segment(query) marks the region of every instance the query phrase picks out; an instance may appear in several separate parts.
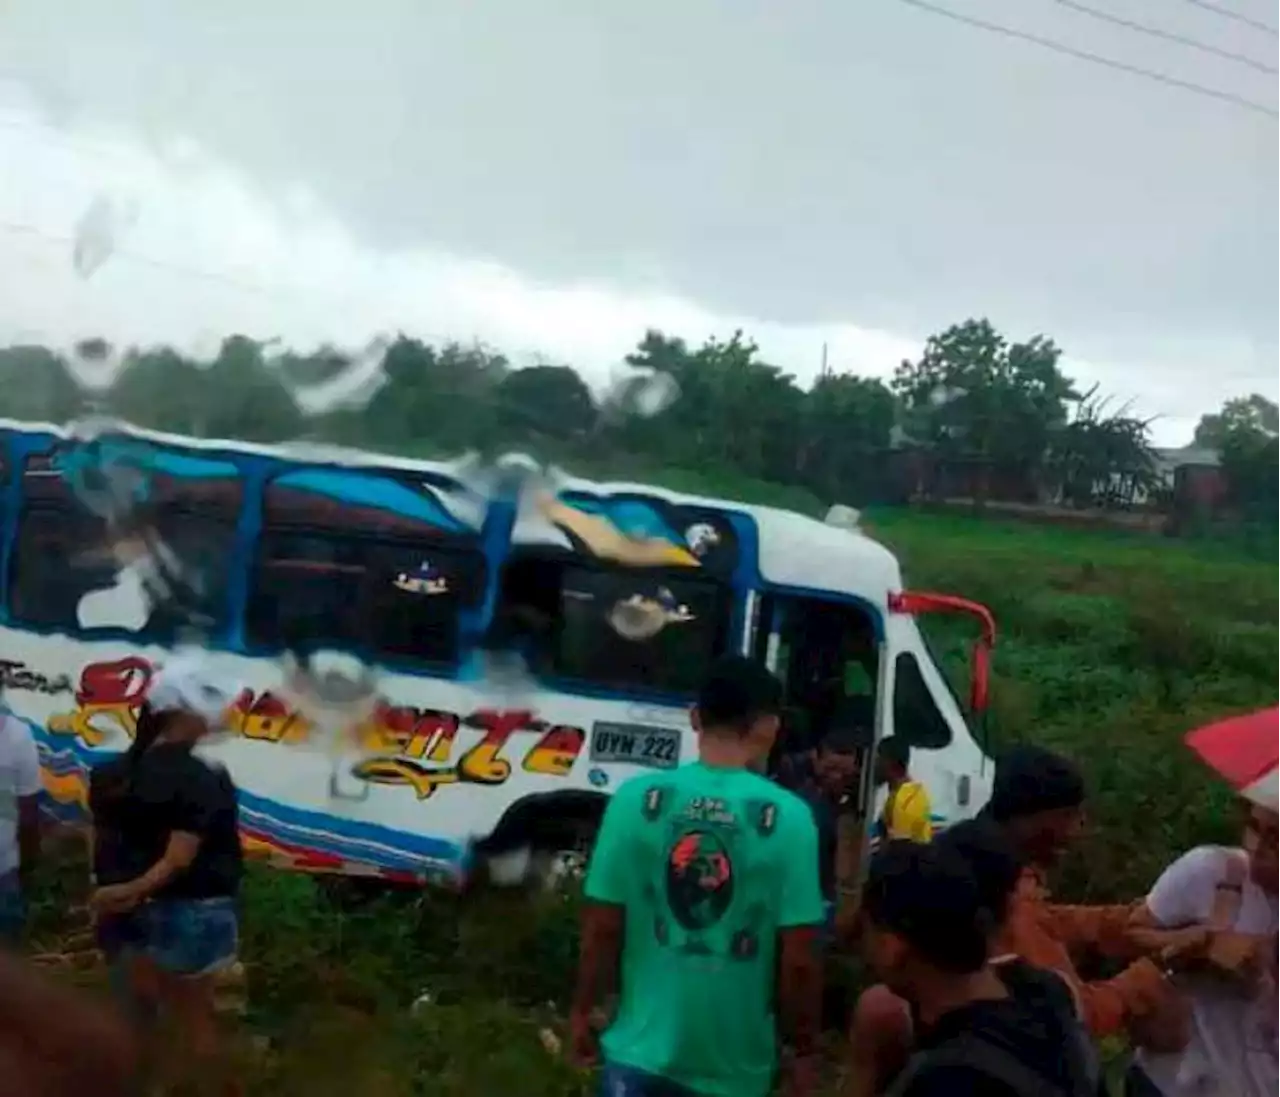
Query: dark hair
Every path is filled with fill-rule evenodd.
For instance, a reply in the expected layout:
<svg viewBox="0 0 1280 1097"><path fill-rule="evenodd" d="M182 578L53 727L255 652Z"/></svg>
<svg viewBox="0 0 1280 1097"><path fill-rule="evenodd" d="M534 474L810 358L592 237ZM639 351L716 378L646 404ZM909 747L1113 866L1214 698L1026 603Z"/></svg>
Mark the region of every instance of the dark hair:
<svg viewBox="0 0 1280 1097"><path fill-rule="evenodd" d="M900 936L921 960L940 971L958 976L979 971L987 959L991 920L970 867L953 849L898 839L887 844L873 857L863 895L864 910L872 925Z"/></svg>
<svg viewBox="0 0 1280 1097"><path fill-rule="evenodd" d="M713 663L698 695L697 710L704 730L730 730L744 735L759 718L780 714L782 706L782 687L778 679L761 664L741 656L724 656Z"/></svg>
<svg viewBox="0 0 1280 1097"><path fill-rule="evenodd" d="M130 763L136 762L156 741L167 725L169 713L156 712L149 702L144 700L139 709L135 724L135 730L133 739L125 754Z"/></svg>
<svg viewBox="0 0 1280 1097"><path fill-rule="evenodd" d="M95 766L90 770L88 791L90 812L97 820L119 809L130 793L133 775L137 762L163 731L167 723L168 713L158 713L145 700L140 707L136 719L134 736L128 748L121 754Z"/></svg>
<svg viewBox="0 0 1280 1097"><path fill-rule="evenodd" d="M986 812L997 822L1005 822L1047 811L1081 807L1085 798L1084 780L1077 766L1068 759L1045 748L1030 744L1013 747L996 761L992 793Z"/></svg>
<svg viewBox="0 0 1280 1097"><path fill-rule="evenodd" d="M898 765L905 770L908 766L911 746L902 738L898 736L891 736L882 740L877 748L877 756L884 761Z"/></svg>
<svg viewBox="0 0 1280 1097"><path fill-rule="evenodd" d="M818 744L818 749L823 752L839 754L856 754L867 745L856 729L847 727L837 727L822 736Z"/></svg>
<svg viewBox="0 0 1280 1097"><path fill-rule="evenodd" d="M955 852L968 864L974 877L983 906L991 916L993 928L1003 924L1007 916L1009 903L1023 870L1023 865L1010 841L1002 829L990 819L978 818L956 824L938 836L934 844L939 848Z"/></svg>
<svg viewBox="0 0 1280 1097"><path fill-rule="evenodd" d="M870 749L874 740L874 698L863 696L843 697L835 706L829 725L832 730L830 734L846 740L850 745L850 749Z"/></svg>

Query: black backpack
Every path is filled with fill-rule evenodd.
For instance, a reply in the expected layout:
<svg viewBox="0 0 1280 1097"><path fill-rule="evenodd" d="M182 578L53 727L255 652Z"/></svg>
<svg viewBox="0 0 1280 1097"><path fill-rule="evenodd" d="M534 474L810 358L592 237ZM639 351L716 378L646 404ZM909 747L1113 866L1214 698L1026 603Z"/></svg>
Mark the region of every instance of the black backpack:
<svg viewBox="0 0 1280 1097"><path fill-rule="evenodd" d="M1072 1082L1065 1087L1028 1066L1007 1048L984 1039L980 1033L965 1031L939 1045L914 1054L887 1092L886 1097L902 1097L916 1078L926 1070L944 1066L963 1066L977 1071L1023 1097L1095 1097L1106 1092L1097 1053L1086 1030L1078 1018L1073 997L1063 979L1054 973L1033 968L1016 959L998 964L997 969L1013 997L1024 1001L1037 999L1051 1009L1062 1038L1062 1059Z"/></svg>

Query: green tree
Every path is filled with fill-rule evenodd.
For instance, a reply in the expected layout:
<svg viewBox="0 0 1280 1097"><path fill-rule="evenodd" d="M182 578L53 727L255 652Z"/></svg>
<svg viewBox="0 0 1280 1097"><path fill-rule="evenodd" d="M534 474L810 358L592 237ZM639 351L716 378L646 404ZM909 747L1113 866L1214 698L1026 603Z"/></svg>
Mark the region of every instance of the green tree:
<svg viewBox="0 0 1280 1097"><path fill-rule="evenodd" d="M241 335L233 335L224 340L218 356L203 374L202 403L197 433L207 437L234 438L263 442L281 442L299 438L304 433L304 420L279 373L266 359L263 344Z"/></svg>
<svg viewBox="0 0 1280 1097"><path fill-rule="evenodd" d="M1035 487L1052 436L1067 420L1069 404L1079 398L1070 381L1059 369L1060 351L1051 340L1038 335L1025 342L1009 343L986 319L968 320L930 338L919 360L901 363L891 385L901 400L911 435L929 443L942 457L972 461L982 473L977 488L980 498L989 492L991 475L1017 479Z"/></svg>
<svg viewBox="0 0 1280 1097"><path fill-rule="evenodd" d="M1069 422L1056 431L1051 441L1047 471L1056 482L1059 495L1064 501L1076 506L1123 506L1147 500L1158 487L1154 449L1150 445L1150 421L1131 416L1128 406L1108 412L1109 400L1099 396L1096 385L1081 397Z"/></svg>
<svg viewBox="0 0 1280 1097"><path fill-rule="evenodd" d="M1280 432L1280 411L1276 403L1255 392L1248 396L1239 397L1228 400L1218 412L1202 416L1195 430L1194 445L1221 451L1231 436L1241 432L1275 436Z"/></svg>
<svg viewBox="0 0 1280 1097"><path fill-rule="evenodd" d="M495 389L495 405L499 428L515 443L530 440L544 444L553 442L558 448L579 441L596 425L597 407L589 389L577 372L568 366L538 365L510 372L498 382Z"/></svg>
<svg viewBox="0 0 1280 1097"><path fill-rule="evenodd" d="M876 499L884 487L884 459L889 449L896 415L896 399L883 381L846 374L821 376L805 397L797 457L797 476L825 498L863 503Z"/></svg>
<svg viewBox="0 0 1280 1097"><path fill-rule="evenodd" d="M20 345L0 349L0 416L17 420L36 422L62 423L74 417L82 409L83 397L62 359L47 347Z"/></svg>
<svg viewBox="0 0 1280 1097"><path fill-rule="evenodd" d="M382 365L388 381L371 399L366 414L368 443L374 448L398 450L424 456L453 456L473 447L488 452L501 448L495 392L510 368L505 358L478 345L449 344L439 349L402 335L389 346Z"/></svg>
<svg viewBox="0 0 1280 1097"><path fill-rule="evenodd" d="M661 373L671 378L680 397L669 407L653 417L626 416L615 434L625 448L639 447L687 463L700 463L756 477L792 480L796 473L797 431L804 396L791 375L759 359L757 345L737 332L727 341L710 339L694 352L681 340L650 330L627 361L643 377Z"/></svg>
<svg viewBox="0 0 1280 1097"><path fill-rule="evenodd" d="M210 387L208 372L168 347L127 353L121 370L105 400L113 414L136 425L184 435L201 436L206 433L211 401L220 398Z"/></svg>

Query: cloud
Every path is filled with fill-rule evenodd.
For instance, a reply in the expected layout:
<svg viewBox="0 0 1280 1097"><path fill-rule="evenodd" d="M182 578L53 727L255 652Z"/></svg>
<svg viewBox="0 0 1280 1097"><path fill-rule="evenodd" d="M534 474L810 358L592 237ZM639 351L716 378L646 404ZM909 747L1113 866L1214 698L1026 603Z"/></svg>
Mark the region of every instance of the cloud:
<svg viewBox="0 0 1280 1097"><path fill-rule="evenodd" d="M529 277L508 266L415 243L397 248L366 243L313 191L300 185L268 187L185 136L146 144L130 132L102 128L54 129L32 103L12 98L0 110L0 160L23 169L0 175L0 281L0 339L42 341L64 346L92 334L120 343L166 343L208 356L226 333L239 332L305 349L327 342L351 348L396 330L428 340L483 341L521 362L541 360L572 363L595 385L604 385L647 328L655 327L696 342L742 329L760 344L763 354L809 383L821 364L824 344L832 368L883 377L920 348L921 336L864 328L853 322L786 324L766 318L722 313L661 288L661 273L650 269L647 289L595 280L554 284ZM1208 380L1189 407L1185 390L1147 385L1141 411L1175 413L1157 425L1157 438L1175 444L1188 435L1198 411L1241 389ZM91 210L101 226L103 208L128 209L134 218L119 218L114 250L85 278L72 263L76 228ZM1125 391L1125 369L1072 361L1067 369L1082 380Z"/></svg>
<svg viewBox="0 0 1280 1097"><path fill-rule="evenodd" d="M361 242L312 192L295 186L273 194L185 138L152 150L124 136L102 133L63 135L40 124L29 112L11 109L0 116L0 154L25 170L0 178L0 224L11 240L9 264L21 257L5 279L16 291L0 303L0 324L5 337L37 336L61 343L93 333L128 341L162 341L189 348L202 332L240 331L305 347L328 341L348 346L396 329L427 339L481 340L518 357L567 361L601 383L650 326L697 340L743 328L774 358L808 381L819 367L824 341L833 364L883 376L919 346L917 340L843 324L805 326L720 314L660 290L633 292L598 282L558 285L537 282L495 261L473 259L429 248L376 249ZM76 225L109 205L133 208L134 224L120 223L114 251L85 279L72 261Z"/></svg>

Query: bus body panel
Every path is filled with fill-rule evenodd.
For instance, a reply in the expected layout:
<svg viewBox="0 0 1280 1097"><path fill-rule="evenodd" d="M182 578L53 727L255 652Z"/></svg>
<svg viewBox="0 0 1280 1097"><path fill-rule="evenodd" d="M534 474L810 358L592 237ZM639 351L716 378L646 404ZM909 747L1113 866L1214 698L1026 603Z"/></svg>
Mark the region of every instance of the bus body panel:
<svg viewBox="0 0 1280 1097"><path fill-rule="evenodd" d="M890 609L903 580L894 554L862 533L782 510L671 492L651 485L591 482L560 475L527 506L477 511L466 497L475 461L423 462L331 449L293 450L173 437L129 428L120 452L155 456L151 471L220 510L221 624L206 638L217 674L240 690L227 733L200 749L231 770L239 788L247 849L296 868L462 883L472 869L475 848L521 805L537 801L559 811L559 793L605 797L630 775L664 770L697 757L687 713L701 663L685 666L679 691L621 687L581 676L600 653L578 638L579 678L496 678L482 656L481 637L505 601L505 580L516 560L547 555L585 578L571 591L614 625L605 609L651 612L657 602L673 622L717 618L715 650L757 654L775 667L784 615L806 608L858 616L882 666L871 674L875 715L871 743L896 732L912 742L912 774L929 788L939 825L972 815L989 795L990 767L911 616ZM82 818L88 767L127 747L151 673L173 647L150 634L141 581L83 595L104 622L119 613L124 626L94 631L76 623L24 628L14 611L20 518L41 491L44 521L81 501L59 481L58 459L82 444L61 428L0 423L5 575L0 627L3 706L31 726L38 740L50 806L60 818ZM247 626L269 538L345 539L347 516L377 528L365 538L377 548L384 534L414 559L389 565L398 591L426 595L464 573L447 569L462 556L483 562L463 576L479 584L448 620L458 642L436 664L383 658L352 650L375 673L379 703L353 727L311 727L284 690L284 636L263 638ZM591 584L621 575L633 592ZM706 661L708 640L697 638L690 658ZM45 572L42 589L57 599L59 583ZM659 671L685 658L654 658ZM283 492L272 520L272 484Z"/></svg>
<svg viewBox="0 0 1280 1097"><path fill-rule="evenodd" d="M305 868L334 869L364 864L397 876L465 875L471 842L488 835L506 811L523 797L580 789L606 794L633 774L675 767L697 753L685 708L587 698L540 690L499 700L483 685L391 674L378 682L382 703L356 730L315 728L285 700L278 663L223 652L210 655L211 669L219 678L242 686L226 732L200 749L205 756L230 768L239 788L248 850ZM7 709L35 732L48 795L57 816L69 820L83 818L88 768L126 748L152 671L166 650L35 635L2 629ZM616 760L636 753L635 763Z"/></svg>

